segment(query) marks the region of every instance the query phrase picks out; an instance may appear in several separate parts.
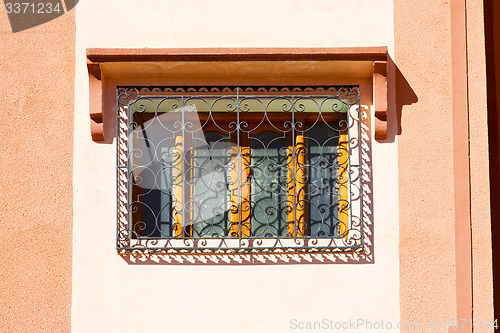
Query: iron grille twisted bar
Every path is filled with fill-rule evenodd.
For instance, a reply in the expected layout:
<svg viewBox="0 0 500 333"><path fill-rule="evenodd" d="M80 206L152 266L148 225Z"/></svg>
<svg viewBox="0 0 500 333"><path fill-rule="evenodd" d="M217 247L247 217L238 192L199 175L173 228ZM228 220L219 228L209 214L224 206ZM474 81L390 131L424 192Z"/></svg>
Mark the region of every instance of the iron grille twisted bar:
<svg viewBox="0 0 500 333"><path fill-rule="evenodd" d="M360 95L358 86L340 87L117 87L117 250L211 251L355 251L363 248L363 205L361 156Z"/></svg>

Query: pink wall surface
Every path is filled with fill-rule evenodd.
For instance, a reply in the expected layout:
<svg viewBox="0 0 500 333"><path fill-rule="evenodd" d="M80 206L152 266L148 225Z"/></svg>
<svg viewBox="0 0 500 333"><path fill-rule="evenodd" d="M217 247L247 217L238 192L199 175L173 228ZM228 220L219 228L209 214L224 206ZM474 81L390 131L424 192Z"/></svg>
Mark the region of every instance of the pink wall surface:
<svg viewBox="0 0 500 333"><path fill-rule="evenodd" d="M72 232L72 184L75 48L75 22L74 10L46 24L20 32L12 33L5 10L0 10L0 64L2 100L2 121L0 125L0 229L0 332L70 332L71 298Z"/></svg>
<svg viewBox="0 0 500 333"><path fill-rule="evenodd" d="M402 321L431 321L449 319L470 319L474 311L474 319L493 319L491 264L491 228L489 214L489 192L487 154L486 89L485 83L484 36L481 1L465 0L440 1L428 0L409 7L407 1L394 0L395 62L399 69L396 79L399 139L400 245L400 301Z"/></svg>

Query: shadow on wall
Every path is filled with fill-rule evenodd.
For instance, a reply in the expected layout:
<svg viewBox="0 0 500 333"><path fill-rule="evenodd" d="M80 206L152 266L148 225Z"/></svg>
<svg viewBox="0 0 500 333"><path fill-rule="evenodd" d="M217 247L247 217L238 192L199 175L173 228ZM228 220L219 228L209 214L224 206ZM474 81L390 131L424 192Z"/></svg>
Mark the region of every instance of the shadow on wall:
<svg viewBox="0 0 500 333"><path fill-rule="evenodd" d="M413 104L418 102L418 98L401 71L394 62L391 57L388 57L388 97L389 101L395 101L395 103L388 103L388 128L387 139L385 142L389 143L394 142L395 137L402 134L402 128L401 121L403 106Z"/></svg>
<svg viewBox="0 0 500 333"><path fill-rule="evenodd" d="M353 253L264 253L242 254L237 253L213 254L181 254L149 253L149 254L137 252L124 255L121 256L128 264L133 265L274 265L303 264L371 264L374 263L358 259Z"/></svg>
<svg viewBox="0 0 500 333"><path fill-rule="evenodd" d="M487 89L488 129L489 159L490 187L490 203L492 244L497 244L500 240L500 191L497 190L500 183L500 136L499 132L500 126L500 86L499 82L500 74L500 45L499 41L500 33L500 3L496 0L484 0L484 6L485 28L485 37ZM493 318L500 318L500 306L498 300L500 300L500 246L492 246L493 286L494 312Z"/></svg>
<svg viewBox="0 0 500 333"><path fill-rule="evenodd" d="M23 31L38 26L55 19L65 14L75 7L79 0L64 0L64 3L60 0L47 0L35 2L33 1L14 1L4 0L4 4L11 27L13 33Z"/></svg>

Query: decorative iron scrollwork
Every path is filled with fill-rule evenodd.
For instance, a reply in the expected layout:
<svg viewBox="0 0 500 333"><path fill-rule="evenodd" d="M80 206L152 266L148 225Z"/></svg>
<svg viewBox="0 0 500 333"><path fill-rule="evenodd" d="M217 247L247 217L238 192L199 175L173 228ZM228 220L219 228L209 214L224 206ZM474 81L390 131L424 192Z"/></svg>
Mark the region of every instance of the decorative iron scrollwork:
<svg viewBox="0 0 500 333"><path fill-rule="evenodd" d="M360 90L358 86L267 87L118 87L117 92L117 205L117 250L122 251L142 250L175 252L210 251L362 251L364 245L363 206L363 171L361 160Z"/></svg>

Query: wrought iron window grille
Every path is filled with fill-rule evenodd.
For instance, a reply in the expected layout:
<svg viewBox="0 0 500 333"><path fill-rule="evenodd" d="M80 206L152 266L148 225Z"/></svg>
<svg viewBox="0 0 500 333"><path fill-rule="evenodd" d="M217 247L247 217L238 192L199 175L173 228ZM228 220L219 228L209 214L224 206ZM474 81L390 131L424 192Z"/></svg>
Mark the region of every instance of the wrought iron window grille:
<svg viewBox="0 0 500 333"><path fill-rule="evenodd" d="M366 235L363 218L363 179L360 113L361 107L359 86L285 86L138 87L119 86L117 90L117 251L124 253L135 251L163 251L168 253L259 252L319 251L363 251Z"/></svg>

